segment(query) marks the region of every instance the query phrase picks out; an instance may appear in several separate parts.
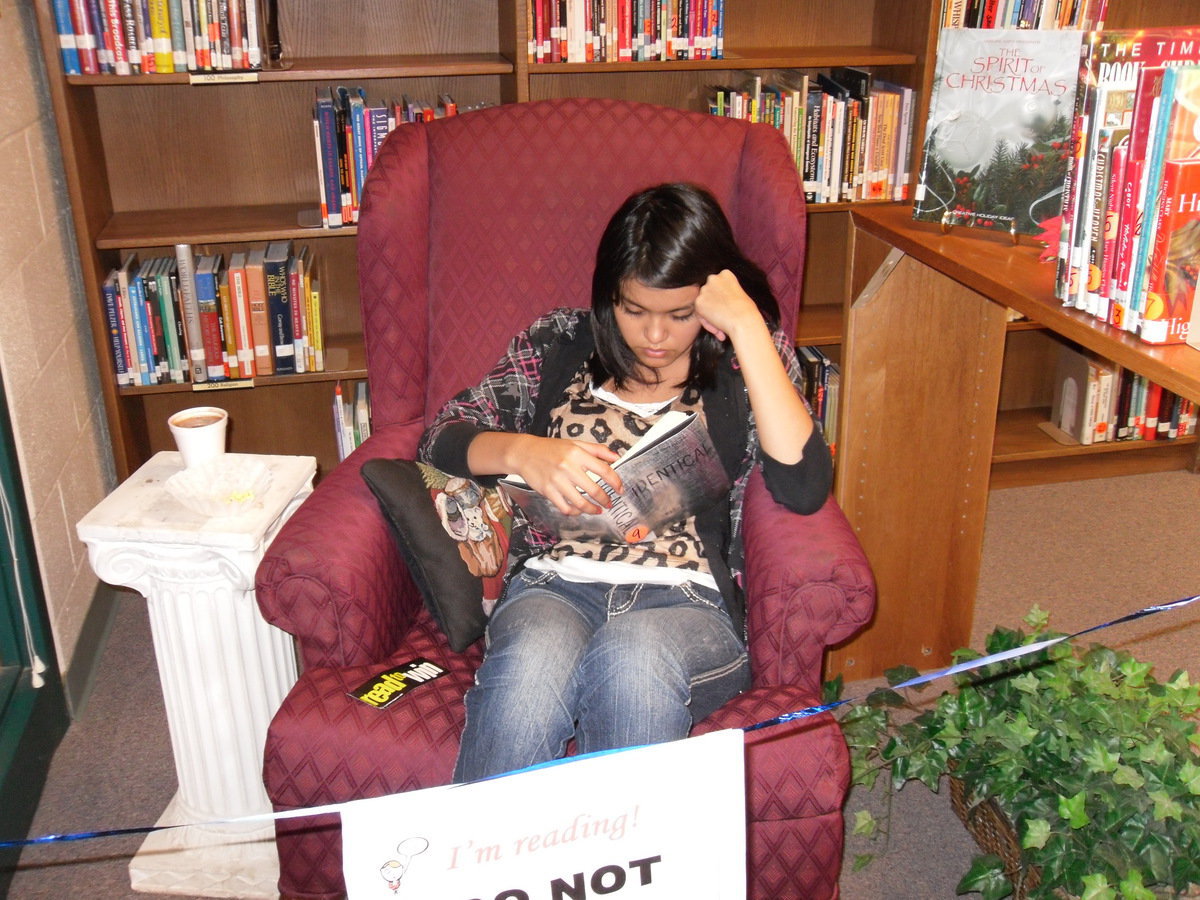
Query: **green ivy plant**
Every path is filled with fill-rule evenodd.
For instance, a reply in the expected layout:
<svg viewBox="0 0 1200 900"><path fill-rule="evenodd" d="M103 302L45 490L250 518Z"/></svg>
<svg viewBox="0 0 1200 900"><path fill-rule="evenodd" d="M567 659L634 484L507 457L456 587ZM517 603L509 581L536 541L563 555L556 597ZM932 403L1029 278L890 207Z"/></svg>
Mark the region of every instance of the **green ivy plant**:
<svg viewBox="0 0 1200 900"><path fill-rule="evenodd" d="M920 706L887 687L874 692L862 703L844 705L840 720L852 757L852 782L870 789L885 771L894 791L914 779L936 792L947 774L962 781L968 807L990 798L998 804L1020 839L1022 867L1039 867L1041 880L1028 897L1078 897L1087 900L1142 900L1183 894L1200 882L1200 690L1182 669L1161 683L1127 652L1066 640L1027 655L954 676L958 687ZM979 856L958 886L958 893L979 892L988 900L1009 896L1012 890L999 856ZM1047 631L1047 614L1035 608L1024 621L1031 633L998 627L985 641L988 655L1063 635ZM907 667L887 672L890 686L919 674ZM957 651L955 663L982 656L975 649ZM840 696L840 680L826 684L829 699ZM857 816L856 831L869 833L874 824Z"/></svg>

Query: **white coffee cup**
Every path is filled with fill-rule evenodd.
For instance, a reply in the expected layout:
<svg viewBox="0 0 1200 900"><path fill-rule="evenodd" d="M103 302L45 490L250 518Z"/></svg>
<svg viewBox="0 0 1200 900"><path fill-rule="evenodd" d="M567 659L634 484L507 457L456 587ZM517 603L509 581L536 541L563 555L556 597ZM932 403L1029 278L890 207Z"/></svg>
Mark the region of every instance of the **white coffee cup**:
<svg viewBox="0 0 1200 900"><path fill-rule="evenodd" d="M225 453L228 412L218 407L205 406L184 409L169 417L168 425L183 459L185 468L193 468L210 461Z"/></svg>

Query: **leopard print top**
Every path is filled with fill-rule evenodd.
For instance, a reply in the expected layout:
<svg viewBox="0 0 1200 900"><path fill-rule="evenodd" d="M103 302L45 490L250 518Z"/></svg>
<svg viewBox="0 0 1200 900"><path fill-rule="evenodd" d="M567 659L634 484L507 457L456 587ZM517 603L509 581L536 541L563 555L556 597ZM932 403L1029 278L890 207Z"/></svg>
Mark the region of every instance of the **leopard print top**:
<svg viewBox="0 0 1200 900"><path fill-rule="evenodd" d="M590 379L582 368L575 375L565 394L564 400L552 413L548 436L593 441L604 444L617 453L625 453L667 410L692 411L703 417L703 407L700 392L687 388L675 399L662 405L651 416L642 416L593 395ZM667 526L649 540L635 544L576 539L560 540L545 556L555 559L575 555L600 561L617 561L644 566L673 568L708 573L708 567L693 516Z"/></svg>

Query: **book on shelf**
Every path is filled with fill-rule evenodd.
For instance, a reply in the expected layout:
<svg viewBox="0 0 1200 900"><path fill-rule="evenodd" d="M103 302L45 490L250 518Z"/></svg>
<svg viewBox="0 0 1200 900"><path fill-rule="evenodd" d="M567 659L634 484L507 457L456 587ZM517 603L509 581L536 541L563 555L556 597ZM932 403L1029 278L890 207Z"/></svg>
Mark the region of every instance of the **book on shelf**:
<svg viewBox="0 0 1200 900"><path fill-rule="evenodd" d="M160 256L149 262L149 271L144 271L143 276L153 287L162 324L163 348L166 355L166 375L172 383L182 383L186 380L187 356L175 274L176 262L172 257Z"/></svg>
<svg viewBox="0 0 1200 900"><path fill-rule="evenodd" d="M309 358L308 311L307 305L311 287L311 271L309 265L310 252L308 246L300 247L289 259L287 268L289 303L291 314L295 367L296 373L303 373L310 370Z"/></svg>
<svg viewBox="0 0 1200 900"><path fill-rule="evenodd" d="M1200 117L1197 113L1197 103L1200 99L1200 65L1167 66L1163 74L1159 105L1154 117L1144 177L1144 212L1141 244L1133 264L1131 309L1136 313L1138 336L1150 343L1182 343L1186 337L1181 332L1184 323L1190 319L1190 310L1182 310L1180 316L1166 302L1171 299L1161 294L1152 295L1149 279L1152 254L1158 243L1157 230L1159 225L1170 220L1182 227L1178 214L1190 214L1194 199L1184 194L1175 198L1174 209L1161 210L1165 198L1167 166L1170 161L1183 161L1200 157ZM1196 265L1187 236L1181 234L1176 259L1186 259L1189 266ZM1186 171L1172 167L1173 176L1179 179L1189 179ZM1180 190L1179 184L1172 184L1173 189ZM1200 56L1200 46L1194 50Z"/></svg>
<svg viewBox="0 0 1200 900"><path fill-rule="evenodd" d="M237 352L236 322L234 316L233 300L228 269L222 267L217 281L220 317L220 330L222 345L224 370L226 378L239 379L243 377Z"/></svg>
<svg viewBox="0 0 1200 900"><path fill-rule="evenodd" d="M135 383L128 343L129 336L126 331L125 319L120 309L121 299L118 283L118 272L114 268L108 274L102 285L102 296L109 336L109 343L114 365L114 370L118 386L131 385Z"/></svg>
<svg viewBox="0 0 1200 900"><path fill-rule="evenodd" d="M137 29L135 21L135 6L140 10L140 5L133 0L117 0L118 5L115 15L110 11L110 17L113 21L113 30L122 32L126 55L129 66L129 72L123 70L115 74L141 74L141 47L137 38Z"/></svg>
<svg viewBox="0 0 1200 900"><path fill-rule="evenodd" d="M497 486L512 504L520 508L533 528L559 538L596 538L617 543L637 543L653 539L658 529L704 510L727 493L730 483L702 420L694 413L667 411L612 467L621 477L623 491L619 493L597 477L612 505L598 514L563 515L548 499L530 488L520 476L510 474L500 479Z"/></svg>
<svg viewBox="0 0 1200 900"><path fill-rule="evenodd" d="M368 382L362 381L344 383L339 381L335 383L332 406L334 435L337 448L339 461L344 459L359 446L368 439L371 433L371 417Z"/></svg>
<svg viewBox="0 0 1200 900"><path fill-rule="evenodd" d="M289 241L267 245L229 252L228 261L222 253L196 253L190 244L177 245L175 255L140 259L136 253L129 254L120 267L110 270L101 287L104 314L109 333L113 370L119 386L214 382L290 372L277 370L277 359L304 360L300 373L325 371L325 352L316 262L308 245L293 252ZM285 294L275 299L289 326L287 352L277 353L273 328L280 321L271 317L267 275L269 254L272 269Z"/></svg>
<svg viewBox="0 0 1200 900"><path fill-rule="evenodd" d="M1018 234L1038 234L1060 211L1067 172L1082 34L1072 30L1040 30L943 28L940 32L923 150L913 211L913 220L976 227Z"/></svg>
<svg viewBox="0 0 1200 900"><path fill-rule="evenodd" d="M257 373L255 362L255 348L247 270L248 254L243 251L237 251L230 254L227 272L231 304L235 350L239 375L243 378L253 378Z"/></svg>
<svg viewBox="0 0 1200 900"><path fill-rule="evenodd" d="M1086 446L1119 441L1170 440L1196 434L1197 412L1195 404L1140 375L1071 344L1064 344L1059 348L1050 421L1041 424L1040 428L1060 443Z"/></svg>
<svg viewBox="0 0 1200 900"><path fill-rule="evenodd" d="M843 66L812 74L798 70L784 70L768 80L757 74L746 75L737 85L718 85L708 89L707 103L710 114L769 124L778 129L786 139L804 183L808 203L844 202L874 199L903 199L908 195L914 98L912 89L876 79L870 71L856 67Z"/></svg>
<svg viewBox="0 0 1200 900"><path fill-rule="evenodd" d="M195 256L191 245L187 243L177 243L175 247L180 298L187 339L190 379L194 383L202 383L208 381L208 369L195 284Z"/></svg>
<svg viewBox="0 0 1200 900"><path fill-rule="evenodd" d="M143 301L137 288L138 259L136 254L130 254L116 271L120 302L119 307L126 323L126 332L130 337L130 370L133 374L133 384L146 385L156 383L156 369L151 365L150 334Z"/></svg>
<svg viewBox="0 0 1200 900"><path fill-rule="evenodd" d="M65 74L70 75L82 74L78 46L71 15L71 0L53 0L52 9L55 21L60 57Z"/></svg>
<svg viewBox="0 0 1200 900"><path fill-rule="evenodd" d="M340 176L340 155L337 137L337 115L332 88L317 87L313 116L314 137L316 146L322 220L325 227L335 228L344 224Z"/></svg>
<svg viewBox="0 0 1200 900"><path fill-rule="evenodd" d="M1139 332L1141 339L1153 344L1180 343L1186 342L1191 321L1200 259L1200 158L1167 159L1164 164L1147 271L1146 291Z"/></svg>
<svg viewBox="0 0 1200 900"><path fill-rule="evenodd" d="M1113 395L1112 386L1113 368L1104 361L1065 345L1060 348L1056 369L1054 392L1051 411L1051 423L1058 433L1047 430L1061 442L1088 445L1107 438L1109 415L1109 402Z"/></svg>
<svg viewBox="0 0 1200 900"><path fill-rule="evenodd" d="M274 362L274 373L278 375L293 374L297 371L293 331L291 301L289 290L288 266L292 253L291 241L276 241L268 244L263 260L269 324L269 340Z"/></svg>
<svg viewBox="0 0 1200 900"><path fill-rule="evenodd" d="M651 3L640 0L528 0L525 24L528 36L526 51L528 63L592 63L719 59L724 57L725 0L707 0L703 2Z"/></svg>
<svg viewBox="0 0 1200 900"><path fill-rule="evenodd" d="M191 25L191 0L167 0L169 7L167 23L170 35L174 70L179 71L186 71L188 64L189 32ZM194 37L191 45L194 49Z"/></svg>
<svg viewBox="0 0 1200 900"><path fill-rule="evenodd" d="M247 292L254 352L254 367L258 375L271 375L275 373L274 356L272 350L270 320L264 260L266 253L266 247L254 247L247 252L245 265Z"/></svg>
<svg viewBox="0 0 1200 900"><path fill-rule="evenodd" d="M68 75L116 74L125 75L260 70L262 58L260 11L257 0L52 0L64 71Z"/></svg>
<svg viewBox="0 0 1200 900"><path fill-rule="evenodd" d="M354 388L354 402L353 415L355 447L359 446L371 436L371 422L368 383L364 381L357 381Z"/></svg>
<svg viewBox="0 0 1200 900"><path fill-rule="evenodd" d="M157 283L153 277L154 259L142 261L131 274L130 288L134 300L140 303L144 312L147 330L148 366L152 373L152 383L162 383L168 376L168 366L164 345L165 339L162 320L161 310L158 304Z"/></svg>
<svg viewBox="0 0 1200 900"><path fill-rule="evenodd" d="M369 98L363 87L330 86L316 88L312 112L312 125L317 177L317 192L322 227L335 228L355 223L367 174L382 143L393 129L401 125L425 122L459 114L459 105L449 93L440 94L435 104L413 99L407 95L387 101Z"/></svg>
<svg viewBox="0 0 1200 900"><path fill-rule="evenodd" d="M310 362L313 371L325 371L325 342L322 321L320 278L313 272L309 280L309 288L307 300Z"/></svg>
<svg viewBox="0 0 1200 900"><path fill-rule="evenodd" d="M1102 28L1109 0L942 0L940 21L943 27L986 29L1004 28L1021 29L1072 29L1089 30Z"/></svg>
<svg viewBox="0 0 1200 900"><path fill-rule="evenodd" d="M802 375L801 392L810 409L811 414L832 452L836 453L840 386L840 366L818 346L796 346L796 352Z"/></svg>
<svg viewBox="0 0 1200 900"><path fill-rule="evenodd" d="M101 74L96 31L91 21L87 0L70 0L69 5L74 41L82 74Z"/></svg>
<svg viewBox="0 0 1200 900"><path fill-rule="evenodd" d="M1146 320L1148 310L1156 316L1166 312L1161 293L1150 289L1149 280L1166 162L1197 154L1194 121L1195 68L1200 62L1200 27L1151 27L1097 31L1084 42L1072 135L1075 163L1070 173L1061 211L1055 292L1065 305L1081 309L1114 326L1138 334L1151 343L1183 340L1179 325L1172 327L1162 319Z"/></svg>
<svg viewBox="0 0 1200 900"><path fill-rule="evenodd" d="M221 325L221 314L218 284L223 261L219 254L203 254L196 257L194 279L201 338L208 381L219 381L228 378L225 360L225 349Z"/></svg>
<svg viewBox="0 0 1200 900"><path fill-rule="evenodd" d="M174 57L171 41L171 26L167 0L147 0L147 20L150 44L154 56L156 72L166 74L175 72Z"/></svg>

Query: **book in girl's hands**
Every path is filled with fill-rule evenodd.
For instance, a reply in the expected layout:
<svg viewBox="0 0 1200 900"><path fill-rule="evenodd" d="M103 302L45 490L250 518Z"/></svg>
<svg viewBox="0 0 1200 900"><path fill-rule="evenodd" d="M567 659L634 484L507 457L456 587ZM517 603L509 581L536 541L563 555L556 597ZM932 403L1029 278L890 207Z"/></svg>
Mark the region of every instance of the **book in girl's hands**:
<svg viewBox="0 0 1200 900"><path fill-rule="evenodd" d="M950 29L940 31L923 158L912 217L918 221L968 225L1024 234L1039 234L1042 222L1058 215L1067 169L1082 37L1079 31L1023 29Z"/></svg>
<svg viewBox="0 0 1200 900"><path fill-rule="evenodd" d="M613 504L599 514L563 515L549 499L532 490L520 476L510 474L500 479L499 488L512 505L520 508L534 529L559 538L588 538L620 543L635 543L651 540L659 528L702 511L727 494L731 484L705 426L697 414L669 411L612 466L622 478L623 491L618 493L597 477Z"/></svg>

